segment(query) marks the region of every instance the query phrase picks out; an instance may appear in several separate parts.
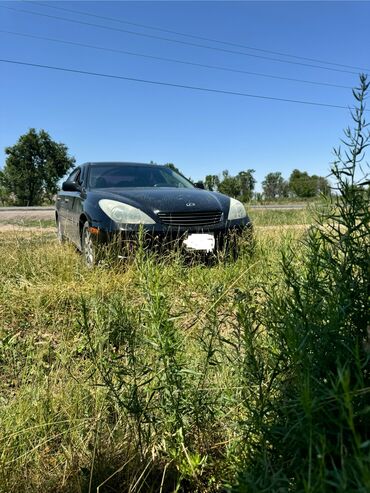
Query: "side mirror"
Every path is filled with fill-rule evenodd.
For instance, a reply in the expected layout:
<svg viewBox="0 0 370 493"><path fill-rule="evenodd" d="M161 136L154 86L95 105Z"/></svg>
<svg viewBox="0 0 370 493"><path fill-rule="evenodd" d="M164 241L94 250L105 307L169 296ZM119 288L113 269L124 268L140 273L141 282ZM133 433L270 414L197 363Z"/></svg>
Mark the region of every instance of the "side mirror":
<svg viewBox="0 0 370 493"><path fill-rule="evenodd" d="M204 183L201 181L197 181L199 182L194 183L194 186L199 189L203 189L204 190L205 188Z"/></svg>
<svg viewBox="0 0 370 493"><path fill-rule="evenodd" d="M77 192L81 191L81 187L80 186L77 182L73 181L67 181L62 184L62 190L65 191L73 192Z"/></svg>

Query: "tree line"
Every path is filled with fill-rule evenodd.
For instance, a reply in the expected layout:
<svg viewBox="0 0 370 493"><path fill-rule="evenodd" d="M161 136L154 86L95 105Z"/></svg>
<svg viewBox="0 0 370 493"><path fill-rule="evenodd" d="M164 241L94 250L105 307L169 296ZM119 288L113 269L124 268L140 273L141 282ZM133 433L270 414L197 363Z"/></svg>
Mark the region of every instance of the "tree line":
<svg viewBox="0 0 370 493"><path fill-rule="evenodd" d="M59 182L75 164L75 158L70 156L66 144L55 142L45 130L37 131L32 127L28 132L20 137L16 144L5 149L6 157L5 165L0 174L0 205L14 205L25 206L40 205L52 202L54 196L57 192ZM226 169L220 175L210 174L204 178L204 187L209 190L217 191L245 202L249 201L253 198L260 200L273 200L298 197L303 199L330 194L331 189L327 178L295 169L287 180L283 178L282 173L277 171L268 173L262 182L262 192L255 193L256 180L254 176L255 169L247 169L233 175ZM167 163L166 166L181 174L180 170L172 163Z"/></svg>
<svg viewBox="0 0 370 493"><path fill-rule="evenodd" d="M330 185L328 180L324 177L316 175L310 175L305 171L301 171L297 169L293 170L288 180L285 180L280 172L272 172L268 173L262 183L262 193L254 193L256 181L253 175L255 170L249 169L246 171L241 171L236 176L231 176L228 170L223 171L221 177L217 175L207 175L205 178L205 186L209 189L215 190L246 202L250 200L254 197L258 199L273 200L284 198L310 198L318 196L322 194L326 195L330 194Z"/></svg>

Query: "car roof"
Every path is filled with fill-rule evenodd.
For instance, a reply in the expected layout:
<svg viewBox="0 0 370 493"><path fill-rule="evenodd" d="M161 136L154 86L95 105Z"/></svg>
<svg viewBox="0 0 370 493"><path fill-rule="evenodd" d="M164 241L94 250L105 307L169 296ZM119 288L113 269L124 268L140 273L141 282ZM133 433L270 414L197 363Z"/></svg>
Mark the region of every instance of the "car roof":
<svg viewBox="0 0 370 493"><path fill-rule="evenodd" d="M91 166L154 166L152 167L165 166L153 163L146 163L126 162L87 162L82 164L78 166L80 167Z"/></svg>

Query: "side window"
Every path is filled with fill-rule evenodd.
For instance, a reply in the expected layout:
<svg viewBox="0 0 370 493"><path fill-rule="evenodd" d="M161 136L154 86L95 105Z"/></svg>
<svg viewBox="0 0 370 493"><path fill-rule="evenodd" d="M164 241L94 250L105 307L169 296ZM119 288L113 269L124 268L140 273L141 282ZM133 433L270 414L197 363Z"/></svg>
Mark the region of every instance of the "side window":
<svg viewBox="0 0 370 493"><path fill-rule="evenodd" d="M67 179L68 182L75 182L80 183L80 179L79 181L80 175L80 169L78 168L71 173Z"/></svg>

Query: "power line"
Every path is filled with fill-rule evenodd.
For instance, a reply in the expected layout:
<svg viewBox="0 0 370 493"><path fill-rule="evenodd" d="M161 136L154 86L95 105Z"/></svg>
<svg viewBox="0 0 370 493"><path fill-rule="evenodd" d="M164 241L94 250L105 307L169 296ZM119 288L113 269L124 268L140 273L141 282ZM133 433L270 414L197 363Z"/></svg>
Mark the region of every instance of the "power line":
<svg viewBox="0 0 370 493"><path fill-rule="evenodd" d="M324 107L344 109L354 109L346 106L302 100L298 100L253 94L217 89L207 88L203 87L172 83L161 81L156 81L145 79L102 73L67 68L33 63L7 59L0 59L0 62L5 63L34 67L79 74L115 79L137 82L154 85L172 87L205 92L239 96L244 97L293 103Z"/></svg>
<svg viewBox="0 0 370 493"><path fill-rule="evenodd" d="M93 49L139 57L156 60L169 62L210 69L256 76L275 79L291 81L301 83L346 89L352 89L352 87L348 86L330 83L292 78L242 70L193 62L188 61L145 54L123 50L77 42L35 35L4 30L0 30L0 33L9 34L34 39L41 40Z"/></svg>
<svg viewBox="0 0 370 493"><path fill-rule="evenodd" d="M186 41L178 40L170 38L132 31L120 28L109 26L73 19L37 12L31 11L24 9L18 9L8 6L0 5L0 8L3 8L17 12L25 13L64 21L112 31L123 32L127 34L170 42L200 48L209 49L215 51L246 56L255 58L268 60L283 63L303 66L325 70L358 75L357 72L340 69L329 67L323 67L318 65L279 59L261 55L251 54L239 51L205 45Z"/></svg>
<svg viewBox="0 0 370 493"><path fill-rule="evenodd" d="M260 52L274 54L274 55L283 56L300 60L304 60L314 62L341 67L367 71L370 71L370 69L361 67L338 63L319 59L300 56L259 48L233 42L200 36L198 35L171 30L150 25L137 23L129 21L91 13L89 12L66 8L49 4L45 5L45 3L34 1L29 2L25 2L45 7L91 17L120 23L134 26L182 36L194 39L198 39L204 41L208 41L220 44L242 48Z"/></svg>

